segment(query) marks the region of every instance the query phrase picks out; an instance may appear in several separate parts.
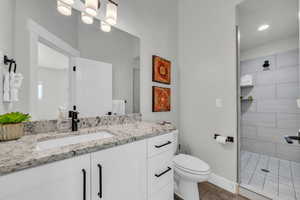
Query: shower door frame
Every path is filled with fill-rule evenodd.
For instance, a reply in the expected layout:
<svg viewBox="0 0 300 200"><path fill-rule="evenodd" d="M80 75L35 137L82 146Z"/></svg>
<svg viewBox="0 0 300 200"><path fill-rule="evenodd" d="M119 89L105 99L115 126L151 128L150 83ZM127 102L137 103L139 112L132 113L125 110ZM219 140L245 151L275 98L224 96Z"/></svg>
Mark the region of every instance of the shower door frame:
<svg viewBox="0 0 300 200"><path fill-rule="evenodd" d="M270 199L269 197L264 196L264 195L252 190L250 190L241 186L241 175L240 171L241 163L241 114L241 107L240 96L241 92L240 85L240 33L237 14L238 14L238 5L244 1L242 1L236 5L235 13L236 19L236 28L235 32L236 42L236 86L237 93L236 91L237 97L237 105L236 103L237 109L237 139L237 179L238 189L240 192L242 188L244 194L249 198ZM299 28L298 35L298 39L299 59L299 64L300 62L300 0L298 0L298 30ZM298 76L300 77L300 69L299 72ZM300 100L300 94L299 96L298 100L299 98Z"/></svg>

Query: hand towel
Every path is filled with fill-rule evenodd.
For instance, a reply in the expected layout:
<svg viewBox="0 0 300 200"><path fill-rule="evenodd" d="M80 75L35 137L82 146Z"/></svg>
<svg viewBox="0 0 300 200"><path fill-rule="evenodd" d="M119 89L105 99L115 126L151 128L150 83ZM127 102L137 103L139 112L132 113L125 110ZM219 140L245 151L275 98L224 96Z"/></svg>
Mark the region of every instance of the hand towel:
<svg viewBox="0 0 300 200"><path fill-rule="evenodd" d="M115 115L125 115L125 100L113 100L112 113Z"/></svg>
<svg viewBox="0 0 300 200"><path fill-rule="evenodd" d="M16 102L19 101L18 95L20 87L21 87L23 79L23 75L19 73L15 74L17 73L11 73L10 78L10 92L11 100L12 102Z"/></svg>
<svg viewBox="0 0 300 200"><path fill-rule="evenodd" d="M3 89L3 101L6 102L10 102L11 98L10 100L10 76L9 72L7 72L4 74Z"/></svg>
<svg viewBox="0 0 300 200"><path fill-rule="evenodd" d="M66 107L64 106L59 106L58 111L58 118L61 120L67 119L68 117L68 112Z"/></svg>
<svg viewBox="0 0 300 200"><path fill-rule="evenodd" d="M241 77L241 80L240 83L241 81L240 85L242 86L253 85L253 79L252 75L245 75Z"/></svg>

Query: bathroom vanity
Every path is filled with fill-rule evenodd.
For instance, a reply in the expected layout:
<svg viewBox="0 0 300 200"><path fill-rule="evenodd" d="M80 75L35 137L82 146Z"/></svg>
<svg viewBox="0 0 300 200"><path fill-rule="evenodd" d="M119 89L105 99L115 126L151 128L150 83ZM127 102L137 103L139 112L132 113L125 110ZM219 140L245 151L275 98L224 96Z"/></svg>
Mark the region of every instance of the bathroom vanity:
<svg viewBox="0 0 300 200"><path fill-rule="evenodd" d="M9 41L4 49L0 49L0 60L5 56L13 61L19 66L14 73L22 74L24 78L18 101L11 99L0 103L0 114L17 111L30 114L32 122L25 123L25 136L18 140L0 143L0 200L137 200L173 200L173 172L172 159L175 147L176 128L169 124L163 125L145 122L125 116L134 115L140 116L140 49L140 41L138 37L112 26L104 31L102 26L105 19L93 17L94 23L87 23L83 0L75 0L72 6L68 5L69 13L62 13L63 0L48 1L26 0L7 0L0 9L9 13L7 18ZM7 75L11 72L10 65L0 62L0 66ZM102 2L103 6L112 2ZM6 86L10 89L8 80Z"/></svg>
<svg viewBox="0 0 300 200"><path fill-rule="evenodd" d="M17 141L0 144L0 149L9 152L7 156L1 155L0 162L0 200L18 200L22 199L39 200L94 200L98 199L109 200L118 200L122 199L131 200L169 200L173 199L173 171L172 160L174 153L177 131L172 126L163 126L152 123L140 122L132 124L118 125L82 130L76 133L57 134L53 133L45 134L29 135ZM56 145L61 140L73 138L92 135L93 138L97 132L106 136L97 139L82 141L75 138L72 144L52 146L51 140L54 140ZM76 143L76 139L80 142ZM50 142L47 147L48 140ZM39 146L44 148L36 148Z"/></svg>

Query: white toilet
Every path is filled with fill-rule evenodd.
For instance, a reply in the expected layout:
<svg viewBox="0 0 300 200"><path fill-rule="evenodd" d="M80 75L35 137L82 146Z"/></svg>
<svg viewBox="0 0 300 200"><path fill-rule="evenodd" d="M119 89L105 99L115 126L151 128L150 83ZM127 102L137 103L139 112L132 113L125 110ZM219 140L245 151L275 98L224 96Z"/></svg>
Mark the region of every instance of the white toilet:
<svg viewBox="0 0 300 200"><path fill-rule="evenodd" d="M175 156L173 160L175 176L175 192L181 197L185 200L199 200L200 198L199 192L198 189L198 183L201 182L207 181L210 175L210 167L208 164L201 160L195 157L188 155L184 154L180 154Z"/></svg>

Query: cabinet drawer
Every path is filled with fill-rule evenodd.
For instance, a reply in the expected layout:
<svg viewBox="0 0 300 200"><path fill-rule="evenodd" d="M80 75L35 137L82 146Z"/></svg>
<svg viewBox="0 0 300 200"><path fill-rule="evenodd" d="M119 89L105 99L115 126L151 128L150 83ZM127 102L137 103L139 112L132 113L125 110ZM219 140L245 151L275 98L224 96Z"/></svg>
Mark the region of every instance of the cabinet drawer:
<svg viewBox="0 0 300 200"><path fill-rule="evenodd" d="M168 151L153 157L148 160L148 189L149 195L152 195L167 185L172 184L173 184L173 176L174 176L172 159L173 157L173 151Z"/></svg>
<svg viewBox="0 0 300 200"><path fill-rule="evenodd" d="M174 198L173 184L170 184L166 186L150 197L150 200L173 200Z"/></svg>
<svg viewBox="0 0 300 200"><path fill-rule="evenodd" d="M161 136L155 137L152 138L148 140L148 157L151 157L167 151L173 151L174 147L174 134L172 133L168 134L166 134Z"/></svg>

